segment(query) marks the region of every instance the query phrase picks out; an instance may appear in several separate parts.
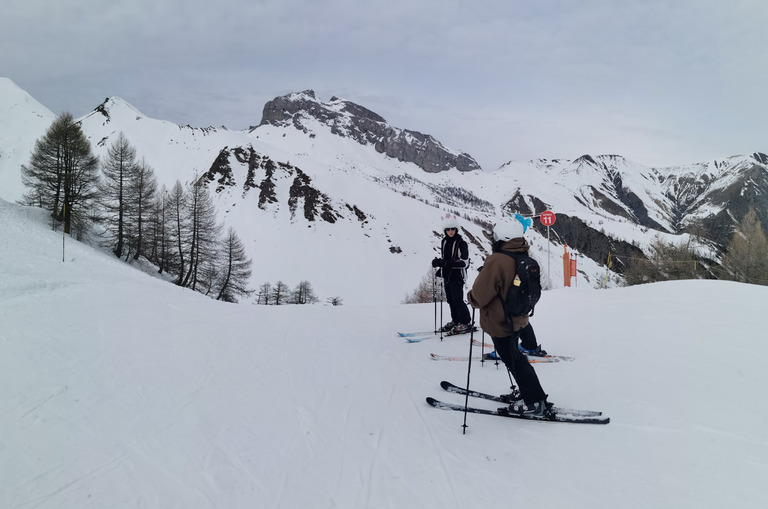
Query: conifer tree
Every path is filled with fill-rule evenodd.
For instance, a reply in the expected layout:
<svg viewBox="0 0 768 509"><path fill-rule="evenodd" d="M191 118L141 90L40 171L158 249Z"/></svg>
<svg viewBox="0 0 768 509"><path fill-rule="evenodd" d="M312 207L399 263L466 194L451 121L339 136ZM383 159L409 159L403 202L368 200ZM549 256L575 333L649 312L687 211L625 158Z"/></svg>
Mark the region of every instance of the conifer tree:
<svg viewBox="0 0 768 509"><path fill-rule="evenodd" d="M170 241L169 233L171 229L169 222L170 214L168 213L169 205L169 192L163 184L160 189L156 194L150 218L150 231L151 245L148 255L149 259L156 263L158 267L158 271L161 275L168 270L169 265Z"/></svg>
<svg viewBox="0 0 768 509"><path fill-rule="evenodd" d="M177 179L168 196L167 211L170 229L169 230L169 240L172 245L172 249L173 253L169 257L177 275L175 283L180 286L183 284L186 266L185 252L188 228L187 219L185 211L187 206L188 197L184 188Z"/></svg>
<svg viewBox="0 0 768 509"><path fill-rule="evenodd" d="M270 300L272 293L272 287L270 282L266 282L260 285L257 297L257 304L269 305Z"/></svg>
<svg viewBox="0 0 768 509"><path fill-rule="evenodd" d="M291 300L291 303L296 304L306 304L317 303L319 300L314 291L310 282L308 281L301 281L296 287L293 292Z"/></svg>
<svg viewBox="0 0 768 509"><path fill-rule="evenodd" d="M187 271L181 285L196 290L199 272L208 262L216 257L217 243L219 239L220 227L216 220L214 207L209 192L201 179L188 187L188 197L187 216L189 223L187 260L188 258Z"/></svg>
<svg viewBox="0 0 768 509"><path fill-rule="evenodd" d="M24 203L38 206L50 211L53 218L63 223L65 233L72 233L73 226L77 227L76 232L81 235L89 224L89 213L94 203L98 181L98 158L92 154L91 147L80 126L74 120L71 114L64 112L56 118L43 137L37 140L28 165L21 165L22 182L31 189L23 198Z"/></svg>
<svg viewBox="0 0 768 509"><path fill-rule="evenodd" d="M105 214L108 242L114 246L112 250L117 257L121 257L125 246L126 218L128 206L127 197L129 184L136 172L136 151L121 131L114 142L107 150L107 157L102 163L102 179L99 187L101 204Z"/></svg>
<svg viewBox="0 0 768 509"><path fill-rule="evenodd" d="M144 252L144 240L147 229L147 223L151 214L158 187L157 181L153 168L143 160L136 166L134 174L129 184L129 188L131 220L130 229L131 246L134 253L134 259L138 259Z"/></svg>
<svg viewBox="0 0 768 509"><path fill-rule="evenodd" d="M278 281L272 289L272 293L271 295L274 305L280 305L285 304L289 296L290 291L288 286L282 281Z"/></svg>
<svg viewBox="0 0 768 509"><path fill-rule="evenodd" d="M226 236L224 239L220 263L221 270L219 276L219 288L217 300L223 300L229 302L237 302L237 296L249 296L254 292L248 288L251 272L252 259L248 258L243 244L233 228L230 227Z"/></svg>

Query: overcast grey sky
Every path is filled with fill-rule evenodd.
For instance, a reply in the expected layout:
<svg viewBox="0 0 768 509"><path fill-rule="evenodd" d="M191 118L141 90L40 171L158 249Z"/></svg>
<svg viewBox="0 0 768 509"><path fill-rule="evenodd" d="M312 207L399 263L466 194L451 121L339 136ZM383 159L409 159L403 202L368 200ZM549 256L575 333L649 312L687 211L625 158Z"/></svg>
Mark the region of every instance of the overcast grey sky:
<svg viewBox="0 0 768 509"><path fill-rule="evenodd" d="M509 160L575 158L583 154L619 154L644 165L669 165L768 150L768 0L115 0L4 0L0 20L0 76L9 78L52 111L84 115L109 96L120 96L150 117L196 126L223 125L236 131L259 123L264 103L279 95L312 88L324 102L336 95L376 111L395 126L431 134L447 146L470 153L485 169L494 169Z"/></svg>

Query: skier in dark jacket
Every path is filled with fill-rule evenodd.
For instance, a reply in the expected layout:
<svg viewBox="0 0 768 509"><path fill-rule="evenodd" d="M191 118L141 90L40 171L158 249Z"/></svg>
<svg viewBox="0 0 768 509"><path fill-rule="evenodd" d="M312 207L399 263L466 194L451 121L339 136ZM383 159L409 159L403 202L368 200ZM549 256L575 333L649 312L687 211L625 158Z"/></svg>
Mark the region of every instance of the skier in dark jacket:
<svg viewBox="0 0 768 509"><path fill-rule="evenodd" d="M443 230L445 235L441 243L441 257L434 258L432 262L433 268L439 268L439 272L444 281L446 300L450 308L451 321L442 327L441 331L457 334L465 333L471 331L471 316L468 308L463 298L463 290L466 277L466 269L469 263L468 254L468 245L458 232L458 218L454 215L447 215L442 218L443 222Z"/></svg>
<svg viewBox="0 0 768 509"><path fill-rule="evenodd" d="M524 238L525 226L515 218L505 218L494 225L492 253L486 260L467 296L470 304L480 310L479 317L481 328L491 336L496 351L514 378L519 388L522 399L511 404L506 412L544 416L552 405L548 401L535 370L526 357L518 348L518 340L521 330L530 324L528 316L514 317L510 320L505 315L503 302L515 278L516 272L515 259L499 251L528 252L529 246Z"/></svg>

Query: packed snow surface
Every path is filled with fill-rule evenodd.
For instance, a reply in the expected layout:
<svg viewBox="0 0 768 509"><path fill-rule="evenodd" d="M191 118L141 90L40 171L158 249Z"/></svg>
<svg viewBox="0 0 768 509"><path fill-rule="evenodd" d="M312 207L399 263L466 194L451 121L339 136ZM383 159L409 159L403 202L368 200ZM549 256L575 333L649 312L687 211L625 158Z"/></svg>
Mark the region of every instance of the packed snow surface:
<svg viewBox="0 0 768 509"><path fill-rule="evenodd" d="M574 362L535 365L550 400L562 406L602 410L612 421L604 426L529 422L469 414L466 434L462 434L463 413L436 410L425 403L426 396L463 404L464 398L441 391L440 380L466 385L468 363L431 361L428 353L467 355L468 335L410 344L395 335L397 331L432 329L436 315L433 305L262 306L220 303L150 276L48 228L45 212L0 201L0 506L4 508L422 508L764 508L768 506L764 483L768 476L768 408L765 404L768 316L765 312L768 288L719 281L684 281L608 290L573 288L546 291L532 321L541 345L552 353L574 356ZM489 392L502 393L510 386L506 371L489 362L471 364L471 387ZM493 408L495 404L473 399L472 404Z"/></svg>

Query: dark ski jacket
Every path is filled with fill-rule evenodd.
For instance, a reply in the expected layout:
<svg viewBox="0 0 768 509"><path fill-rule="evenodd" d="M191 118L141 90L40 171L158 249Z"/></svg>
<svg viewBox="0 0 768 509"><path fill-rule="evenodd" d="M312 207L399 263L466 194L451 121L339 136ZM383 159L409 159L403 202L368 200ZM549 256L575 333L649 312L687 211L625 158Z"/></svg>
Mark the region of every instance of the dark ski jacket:
<svg viewBox="0 0 768 509"><path fill-rule="evenodd" d="M466 270L469 264L468 253L468 245L457 231L452 238L447 235L442 239L441 248L441 256L444 261L450 263L444 263L441 274L445 281L462 281L466 280Z"/></svg>

